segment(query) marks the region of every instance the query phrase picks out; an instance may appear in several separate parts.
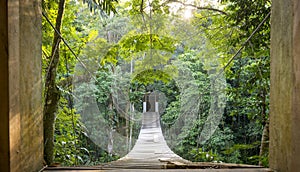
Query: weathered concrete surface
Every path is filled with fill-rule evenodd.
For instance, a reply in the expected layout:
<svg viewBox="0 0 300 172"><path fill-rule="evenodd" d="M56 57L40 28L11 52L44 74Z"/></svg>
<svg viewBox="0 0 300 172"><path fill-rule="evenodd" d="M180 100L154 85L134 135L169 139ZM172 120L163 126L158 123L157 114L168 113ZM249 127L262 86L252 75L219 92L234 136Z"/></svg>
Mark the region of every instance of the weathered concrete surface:
<svg viewBox="0 0 300 172"><path fill-rule="evenodd" d="M1 1L0 12L0 19L1 23L0 36L1 40L0 45L0 55L1 59L0 64L0 79L1 83L0 96L0 110L1 114L0 127L0 131L1 135L0 140L0 172L10 171L14 172L25 171L39 171L43 165L43 138L42 115L42 100L41 65L41 21L40 0L5 0Z"/></svg>
<svg viewBox="0 0 300 172"><path fill-rule="evenodd" d="M43 110L42 101L42 78L41 74L42 70L41 65L41 61L42 33L40 0L19 0L20 6L20 62L19 60L20 84L19 92L20 99L21 141L20 154L21 152L21 160L17 163L21 163L24 171L35 171L43 166L43 117L42 108Z"/></svg>
<svg viewBox="0 0 300 172"><path fill-rule="evenodd" d="M300 167L300 87L300 7L299 0L287 0L283 1L279 0L273 0L272 5L271 32L271 74L270 107L270 158L269 156L270 167L276 170L286 172L299 171Z"/></svg>
<svg viewBox="0 0 300 172"><path fill-rule="evenodd" d="M1 23L0 30L0 118L1 116L0 125L0 145L1 143L0 150L0 171L8 171L9 167L9 140L8 142L9 134L9 127L8 122L9 124L9 118L8 113L9 115L8 92L8 38L7 17L7 2L5 1L0 1L0 25Z"/></svg>
<svg viewBox="0 0 300 172"><path fill-rule="evenodd" d="M20 13L19 5L20 5L18 0L8 0L8 24L9 44L8 48L9 56L9 110L10 108L9 117L9 129L10 135L9 133L10 149L10 171L16 171L21 168L21 163L17 164L21 159L20 151L21 141L21 128L20 117L21 119L20 110L20 72L19 68L20 64L20 21L21 20L18 14Z"/></svg>
<svg viewBox="0 0 300 172"><path fill-rule="evenodd" d="M293 76L294 80L293 95L293 107L292 112L293 110L292 120L293 124L292 129L292 158L294 158L291 165L292 169L296 169L299 170L300 168L300 1L298 0L294 0L294 13L293 24L294 22L293 29L293 40L294 44L293 53L293 66L294 72Z"/></svg>

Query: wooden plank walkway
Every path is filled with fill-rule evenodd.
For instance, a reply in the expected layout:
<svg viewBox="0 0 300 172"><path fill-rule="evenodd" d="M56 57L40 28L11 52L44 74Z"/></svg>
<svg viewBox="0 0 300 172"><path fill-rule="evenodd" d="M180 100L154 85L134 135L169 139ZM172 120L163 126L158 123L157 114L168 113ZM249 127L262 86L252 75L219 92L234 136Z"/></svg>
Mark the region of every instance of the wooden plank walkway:
<svg viewBox="0 0 300 172"><path fill-rule="evenodd" d="M113 162L92 167L49 167L42 171L44 172L64 172L68 171L75 172L102 172L106 171L111 172L122 171L127 172L125 171L136 172L140 171L143 172L148 172L152 171L156 172L163 171L171 172L196 171L205 172L209 171L214 172L227 172L231 171L236 172L240 171L241 172L272 172L272 170L267 168L260 167L260 166L240 164L221 163L199 162L193 162L188 164L179 162L161 162L157 163L141 162L120 162L115 161L117 162Z"/></svg>
<svg viewBox="0 0 300 172"><path fill-rule="evenodd" d="M166 159L178 161L184 161L188 162L189 161L185 160L173 152L168 146L164 138L160 124L160 117L158 112L144 112L143 115L142 120L142 127L139 134L138 138L134 146L130 152L124 157L120 158L118 161L124 162L141 161L145 163L152 162L159 162L159 159Z"/></svg>
<svg viewBox="0 0 300 172"><path fill-rule="evenodd" d="M211 168L203 169L102 169L84 168L85 167L81 168L77 167L78 168L59 168L55 167L57 168L47 168L42 172L120 172L118 171L123 172L186 172L184 171L193 172L274 172L270 169L266 168L246 168L226 169L215 169Z"/></svg>
<svg viewBox="0 0 300 172"><path fill-rule="evenodd" d="M269 169L173 169L169 170L159 169L128 169L102 170L89 170L71 169L67 169L63 170L46 170L43 172L163 172L187 172L185 171L192 172L273 172Z"/></svg>

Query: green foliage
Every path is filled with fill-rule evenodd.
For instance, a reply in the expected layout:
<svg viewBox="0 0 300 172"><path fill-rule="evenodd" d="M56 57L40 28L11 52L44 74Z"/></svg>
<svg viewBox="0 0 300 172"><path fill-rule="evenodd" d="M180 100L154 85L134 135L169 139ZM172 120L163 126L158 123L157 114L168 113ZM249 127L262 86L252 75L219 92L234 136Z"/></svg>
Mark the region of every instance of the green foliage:
<svg viewBox="0 0 300 172"><path fill-rule="evenodd" d="M152 34L154 33L146 34L140 34L133 32L131 32L123 38L120 42L121 50L120 55L125 59L132 59L132 55L133 55L140 52L150 50L152 49L159 50L166 52L173 52L175 49L175 40L170 37L162 35Z"/></svg>
<svg viewBox="0 0 300 172"><path fill-rule="evenodd" d="M152 84L153 83L158 80L166 83L170 81L171 78L169 74L164 72L160 70L147 69L149 70L144 70L140 72L134 76L133 81L137 81L146 85Z"/></svg>
<svg viewBox="0 0 300 172"><path fill-rule="evenodd" d="M109 100L111 91L111 86L113 78L112 79L111 73L104 71L97 71L96 74L97 79L96 84L97 88L96 86L95 94L97 98L97 102L101 104L106 104L107 106L107 101Z"/></svg>
<svg viewBox="0 0 300 172"><path fill-rule="evenodd" d="M233 27L238 27L240 32L239 37L230 41L234 45L240 45L241 41L244 41L255 29L259 24L267 15L270 11L271 5L271 0L258 0L254 1L250 0L222 0L222 2L228 2L227 9L229 14L227 19L232 22L230 22ZM248 45L246 49L250 50L251 54L260 49L269 49L270 39L270 23L268 19L250 41L250 45Z"/></svg>
<svg viewBox="0 0 300 172"><path fill-rule="evenodd" d="M163 124L164 128L168 127L169 128L175 123L180 113L180 102L179 102L177 97L179 96L176 96L176 101L173 101L169 103L167 108L166 111L166 112L161 118L162 126Z"/></svg>
<svg viewBox="0 0 300 172"><path fill-rule="evenodd" d="M257 164L259 160L263 160L265 165L266 160L265 155L259 157L259 145L262 135L262 130L268 119L269 109L269 82L270 71L269 35L270 29L269 20L266 21L246 46L245 50L233 61L225 71L226 79L228 84L227 93L227 104L224 116L225 126L231 128L233 135L232 140L235 146L231 145L227 150L231 150L231 153L225 156L228 162ZM223 16L214 16L207 12L203 12L196 13L196 17L193 22L200 29L206 34L211 44L222 58L221 62L224 64L232 57L236 49L238 49L250 35L269 12L270 10L270 1L251 1L245 0L241 1L235 0L223 0L223 4L228 15L224 18ZM253 142L256 145L253 147Z"/></svg>
<svg viewBox="0 0 300 172"><path fill-rule="evenodd" d="M138 15L142 14L143 15L151 13L160 14L169 14L170 12L170 7L166 5L167 4L162 1L158 0L149 1L137 0L133 0L131 1L127 1L125 4L125 8L128 7L129 9L129 14L132 15ZM151 7L151 10L147 9L147 7Z"/></svg>
<svg viewBox="0 0 300 172"><path fill-rule="evenodd" d="M188 155L192 158L189 158L193 160L191 161L198 162L220 162L219 159L218 155L212 152L213 151L206 152L202 150L202 148L196 148L192 149L192 150L188 152Z"/></svg>
<svg viewBox="0 0 300 172"><path fill-rule="evenodd" d="M233 71L227 73L227 82L231 85L228 88L227 114L229 115L227 123L232 126L236 136L235 141L237 143L244 144L248 144L260 142L262 135L262 130L269 117L269 83L270 85L269 76L270 73L269 68L269 57L259 59L247 57L239 60L234 63L231 69ZM253 163L257 164L257 161L255 162L253 157L257 157L259 147L258 145L255 149L251 149L240 151L241 157L245 163ZM266 159L262 157L258 158L255 160L264 160L266 163ZM245 158L247 157L252 157L252 159Z"/></svg>
<svg viewBox="0 0 300 172"><path fill-rule="evenodd" d="M211 86L209 73L220 62L223 66L231 58L235 51L251 33L269 11L270 7L269 1L231 0L223 0L227 16L217 15L209 11L195 11L195 17L188 23L173 16L170 21L166 20L169 13L169 7L159 0L151 1L151 11L147 10L150 1L132 0L119 7L123 11L112 18L100 18L96 15L92 15L74 1L70 0L67 4L63 24L62 35L67 40L74 51L90 71L94 72L94 76L88 75L83 66L75 75L74 71L77 60L70 52L66 46L62 43L61 52L62 56L59 65L57 82L63 91L55 126L55 160L63 165L93 165L118 159L119 155L107 153L107 149L89 138L93 137L100 140L107 137L102 128L106 123L107 131L116 130L124 136L129 137L129 128L132 127L133 132L132 137L136 138L140 127L138 123L129 123L115 105L112 88L114 84L123 85L118 91L124 93L137 110L142 110L142 98L145 92L154 89L163 92L167 98L167 107L161 118L162 127L166 130L171 128L184 110L180 109L183 101L180 97L181 91L174 79L179 75L179 69L170 63L179 59L192 74L196 85L201 96L198 117L194 119L186 119L191 125L189 129L183 128L177 131L178 137L171 141L177 143L173 150L182 157L192 161L209 161L257 164L259 160L267 167L267 154L259 156L259 149L263 126L268 120L270 62L269 43L269 23L264 24L257 35L252 39L246 49L224 72L227 80L227 105L221 123L209 140L201 144L197 142L199 138L209 112L212 95L209 90ZM51 62L51 48L53 32L48 23L43 19L43 73L47 73L47 67ZM70 79L73 75L83 76L83 83L78 85L77 91L78 99L83 101L77 102L75 111L72 102L74 98L69 95L72 91ZM56 16L57 4L53 1L44 0L43 7L51 21L54 22ZM133 73L124 73L121 80L114 80L114 76L119 75L122 63L127 63L131 61L135 67ZM95 98L99 112L91 112L83 116L84 109L90 106L89 100ZM114 12L116 1L104 1L101 7ZM88 0L89 7L93 9L97 8L96 3L103 2ZM129 104L123 100L120 104L128 111ZM89 118L85 125L81 122ZM195 95L191 91L188 95Z"/></svg>
<svg viewBox="0 0 300 172"><path fill-rule="evenodd" d="M80 132L84 131L83 130L79 115L74 113L74 110L65 107L61 109L60 109L57 115L57 118L55 124L55 157L54 161L56 162L63 163L60 165L66 166L82 164L84 160L83 157L84 153L81 151L86 151L88 154L88 150L84 148L80 147L80 143L83 141L79 139Z"/></svg>
<svg viewBox="0 0 300 172"><path fill-rule="evenodd" d="M82 2L87 4L90 11L93 12L93 11L96 12L98 10L100 10L100 14L104 15L103 12L104 12L109 15L111 12L116 13L117 13L116 8L116 3L118 3L118 0L103 0L105 1L101 0L82 0L84 1Z"/></svg>
<svg viewBox="0 0 300 172"><path fill-rule="evenodd" d="M119 158L118 156L109 154L105 151L97 146L94 142L90 140L88 135L87 130L83 123L81 122L81 118L79 114L76 114L74 109L71 109L64 107L58 111L55 127L55 157L54 161L61 164L63 166L93 165L96 165L100 163L110 162Z"/></svg>
<svg viewBox="0 0 300 172"><path fill-rule="evenodd" d="M64 44L61 44L60 53L61 54L57 71L57 75L56 82L61 93L60 106L56 115L55 128L55 150L54 155L55 161L67 166L78 165L89 165L116 159L117 157L113 155L108 155L108 153L103 150L99 149L97 145L90 141L87 134L85 126L81 122L81 116L75 111L73 101L71 84L75 66L77 59ZM61 34L75 53L76 54L81 52L86 45L86 43L96 39L97 35L97 30L96 32L91 29L85 30L84 27L93 26L89 24L89 19L94 18L89 15L85 16L83 23L79 22L75 17L79 18L86 14L80 10L81 6L75 1L69 0L66 4L62 28ZM48 68L51 63L52 57L50 57L52 45L53 30L43 17L43 44L42 48L43 52L43 74L48 73ZM52 23L55 23L55 19L57 14L57 2L53 1L43 1L43 8L46 14ZM102 40L101 46L107 46L106 42ZM86 55L91 55L91 50L86 50ZM91 59L96 59L98 58L92 55ZM97 40L101 43L101 38Z"/></svg>
<svg viewBox="0 0 300 172"><path fill-rule="evenodd" d="M153 34L138 34L135 32L130 32L121 39L119 43L110 47L105 55L101 60L100 64L103 66L107 63L116 64L119 58L126 60L124 61L136 60L135 75L134 73L132 81L136 81L145 85L151 84L156 81L160 80L164 82L168 82L171 78L170 74L173 73L174 69L171 65L165 66L170 58L171 53L175 51L175 40L170 37L161 35ZM163 69L156 69L163 65L164 67Z"/></svg>

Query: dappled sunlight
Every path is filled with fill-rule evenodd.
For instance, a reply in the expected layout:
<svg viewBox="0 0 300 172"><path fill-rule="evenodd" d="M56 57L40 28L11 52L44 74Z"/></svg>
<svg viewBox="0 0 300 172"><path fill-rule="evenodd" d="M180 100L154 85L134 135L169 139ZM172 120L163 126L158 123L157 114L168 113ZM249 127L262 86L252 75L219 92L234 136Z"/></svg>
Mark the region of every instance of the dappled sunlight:
<svg viewBox="0 0 300 172"><path fill-rule="evenodd" d="M75 19L64 21L69 23L68 28L70 44L63 39L64 44L61 52L66 58L60 61L58 83L67 83L57 87L61 93L58 121L56 128L56 150L55 159L61 161L65 159L66 164L79 163L95 164L127 159L148 159L153 156L156 161L167 158L180 160L197 161L245 163L262 161L257 156L259 148L258 139L262 133L259 128L263 126L263 122L254 122L261 119L256 115L261 109L253 106L261 99L255 94L259 89L258 85L247 85L249 79L253 74L252 70L256 70L256 64L268 66L247 56L238 63L232 63L240 53L243 47L234 54L236 44L230 43L231 39L238 39L239 35L227 23L227 12L220 10L217 1L173 1L169 2L151 1L146 1L141 4L135 1L126 1L115 6L121 13L108 16L98 12L97 6L90 6L92 13L80 6ZM159 100L156 107L157 112L155 131L144 132L146 120L153 120L152 116L146 117L144 96L154 92L159 92ZM76 151L75 155L60 151L69 144L68 151ZM252 159L245 159L240 154L244 151L250 154ZM245 74L236 69L245 65ZM61 118L73 121L66 126ZM50 46L44 46L45 56L47 56ZM249 98L250 104L245 103L241 97ZM268 70L263 70L262 76L268 77ZM62 133L70 135L69 140L65 140ZM50 64L49 58L45 58L45 65ZM244 142L243 137L249 138L250 142ZM253 76L259 83L261 78ZM44 37L45 41L51 42L48 37ZM99 19L92 14L100 14ZM264 81L262 87L268 87ZM253 130L255 134L247 136ZM84 149L77 149L79 144ZM70 12L65 16L73 16ZM254 86L253 90L246 88ZM99 24L92 24L91 20ZM241 44L245 46L247 42Z"/></svg>

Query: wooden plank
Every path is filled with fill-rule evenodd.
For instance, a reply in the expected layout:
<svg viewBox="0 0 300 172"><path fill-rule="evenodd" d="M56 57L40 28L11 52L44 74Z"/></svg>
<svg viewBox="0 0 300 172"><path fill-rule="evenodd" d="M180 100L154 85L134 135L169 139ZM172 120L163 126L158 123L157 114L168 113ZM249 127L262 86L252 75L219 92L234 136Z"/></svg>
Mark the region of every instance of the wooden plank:
<svg viewBox="0 0 300 172"><path fill-rule="evenodd" d="M68 168L48 168L43 171L44 172L67 172L65 171L72 172L160 172L164 171L169 172L187 172L185 171L192 172L271 172L273 171L267 168L246 168L226 169L92 169L88 168L84 169L86 167L70 167Z"/></svg>
<svg viewBox="0 0 300 172"><path fill-rule="evenodd" d="M222 163L200 162L196 162L186 163L174 161L175 162L141 162L143 161L137 162L125 162L127 163L121 162L116 161L114 162L109 163L105 164L102 164L98 166L88 167L50 167L46 168L46 171L59 170L65 171L72 170L98 170L103 171L126 170L130 171L137 170L143 170L141 171L148 170L157 171L169 170L167 171L174 170L194 170L192 169L203 170L207 169L214 170L230 170L261 171L271 171L270 169L264 168L260 166L252 165L240 164Z"/></svg>

